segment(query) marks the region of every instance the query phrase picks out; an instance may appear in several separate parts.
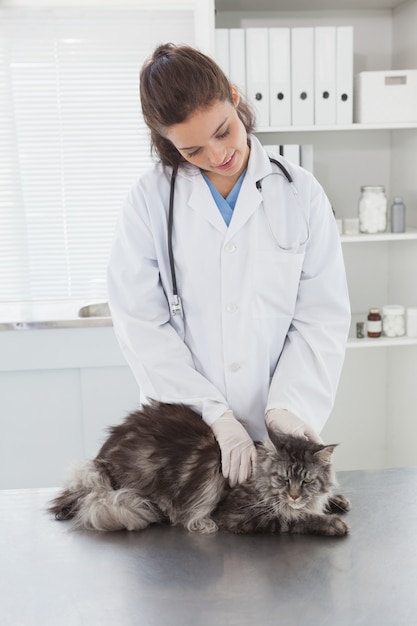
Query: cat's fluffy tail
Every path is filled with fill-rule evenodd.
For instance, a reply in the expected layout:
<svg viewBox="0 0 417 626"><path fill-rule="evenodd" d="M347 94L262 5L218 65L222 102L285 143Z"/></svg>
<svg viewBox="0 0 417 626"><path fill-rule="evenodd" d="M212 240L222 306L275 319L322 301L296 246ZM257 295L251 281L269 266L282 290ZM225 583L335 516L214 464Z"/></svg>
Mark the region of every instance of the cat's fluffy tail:
<svg viewBox="0 0 417 626"><path fill-rule="evenodd" d="M151 523L161 521L163 517L159 509L151 502L141 497L132 489L122 489L114 490L107 475L97 467L94 461L85 461L74 469L65 489L52 501L48 509L53 514L57 520L67 520L71 519L76 527L92 530L106 531L123 530L141 530Z"/></svg>

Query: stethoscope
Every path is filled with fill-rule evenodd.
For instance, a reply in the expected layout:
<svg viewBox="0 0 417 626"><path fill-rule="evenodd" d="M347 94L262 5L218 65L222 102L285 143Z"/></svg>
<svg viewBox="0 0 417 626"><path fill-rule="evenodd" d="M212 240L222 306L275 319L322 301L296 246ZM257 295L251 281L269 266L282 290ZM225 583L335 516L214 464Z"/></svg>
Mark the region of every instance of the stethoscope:
<svg viewBox="0 0 417 626"><path fill-rule="evenodd" d="M172 234L173 228L174 199L177 168L174 168L171 176L168 221L168 250L173 296L171 304L171 311L173 316L182 315L182 306L178 291L173 250ZM277 160L269 156L269 160L279 168L280 172L272 172L256 182L257 189L262 193L262 181L270 177L283 174L290 186L295 197L297 197L297 191L292 177L283 164ZM306 235L304 240L292 243L288 246L282 246L276 236L271 226L267 213L265 212L268 225L270 231L279 248L286 252L292 252L306 244L310 238L310 230L307 218L303 212L306 227Z"/></svg>

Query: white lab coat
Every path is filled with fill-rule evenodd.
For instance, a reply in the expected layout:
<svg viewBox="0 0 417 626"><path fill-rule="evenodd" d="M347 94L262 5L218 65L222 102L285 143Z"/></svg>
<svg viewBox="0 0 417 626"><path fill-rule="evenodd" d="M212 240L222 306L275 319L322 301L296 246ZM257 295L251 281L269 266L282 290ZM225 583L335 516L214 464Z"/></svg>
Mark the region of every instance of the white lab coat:
<svg viewBox="0 0 417 626"><path fill-rule="evenodd" d="M167 247L167 223L171 168L158 164L142 176L130 191L119 218L108 270L108 294L115 330L122 350L144 396L167 402L181 402L191 405L209 425L229 407L255 440L265 438L265 411L271 408L290 409L319 432L330 414L343 362L350 319L350 310L340 239L330 205L320 185L309 172L280 158L293 177L298 199L284 175L273 177L274 193L269 190L263 207L263 197L255 182L276 170L256 137L251 137L251 151L247 170L229 227L225 223L199 170L191 166L180 168L175 185L173 245L178 286L184 315L171 316L172 286ZM290 252L281 250L276 240L284 229L278 216L291 220L295 215L297 227L305 233L307 219L311 236L306 244Z"/></svg>

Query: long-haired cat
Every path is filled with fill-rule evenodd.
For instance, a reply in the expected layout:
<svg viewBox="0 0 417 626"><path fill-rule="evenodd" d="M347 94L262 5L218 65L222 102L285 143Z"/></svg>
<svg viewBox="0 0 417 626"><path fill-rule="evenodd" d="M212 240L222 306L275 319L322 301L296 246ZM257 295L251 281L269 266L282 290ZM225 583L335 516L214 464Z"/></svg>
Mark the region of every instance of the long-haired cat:
<svg viewBox="0 0 417 626"><path fill-rule="evenodd" d="M109 436L94 460L86 461L76 471L64 490L51 502L49 510L59 520L72 519L76 527L106 531L125 529L140 530L152 523L163 522L183 526L189 530L207 533L220 529L236 533L283 532L340 536L348 533L348 526L335 512L342 513L350 509L349 501L343 495L333 495L335 480L331 459L335 446L319 444L296 437L269 432L269 440L263 443L256 442L257 460L253 476L245 483L231 488L222 475L220 450L211 430L193 410L185 406L153 403L129 415L121 424L111 428Z"/></svg>

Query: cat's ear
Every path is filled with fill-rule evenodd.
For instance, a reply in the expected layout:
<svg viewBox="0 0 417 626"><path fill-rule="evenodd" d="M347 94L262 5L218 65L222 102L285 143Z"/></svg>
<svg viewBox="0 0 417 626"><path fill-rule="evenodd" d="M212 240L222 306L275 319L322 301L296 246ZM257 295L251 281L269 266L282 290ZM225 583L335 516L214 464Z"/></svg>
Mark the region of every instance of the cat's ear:
<svg viewBox="0 0 417 626"><path fill-rule="evenodd" d="M313 456L316 462L320 464L327 465L331 463L332 455L335 449L338 444L333 444L331 445L327 445L322 448L316 452L315 452Z"/></svg>

